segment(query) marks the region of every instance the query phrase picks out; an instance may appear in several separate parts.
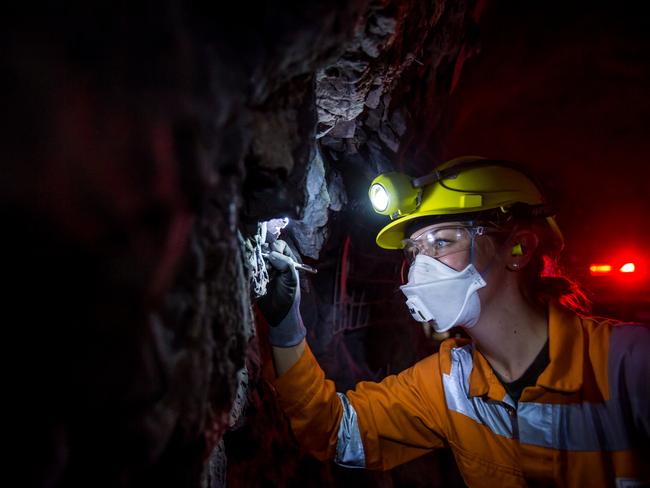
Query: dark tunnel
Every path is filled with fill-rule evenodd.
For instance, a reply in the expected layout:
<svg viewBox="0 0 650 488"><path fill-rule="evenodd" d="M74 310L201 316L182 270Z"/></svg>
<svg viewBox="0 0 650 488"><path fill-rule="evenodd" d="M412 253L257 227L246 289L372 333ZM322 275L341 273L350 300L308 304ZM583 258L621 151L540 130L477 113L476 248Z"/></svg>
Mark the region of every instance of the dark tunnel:
<svg viewBox="0 0 650 488"><path fill-rule="evenodd" d="M650 324L650 20L641 2L473 0L314 0L246 3L210 1L100 2L13 2L3 8L0 89L2 100L1 173L5 389L7 468L4 486L65 487L440 487L495 486L500 472L479 482L466 472L485 462L448 440L386 469L353 469L311 455L279 402L270 327L260 305L277 271L269 263L270 242L278 238L287 243L297 262L318 272L299 271L300 309L309 349L339 393L352 389L361 381L379 382L439 353L446 338L467 339L463 327L440 332L413 320L400 290L408 271L403 253L377 247L377 233L392 220L375 212L367 193L372 179L389 171L424 176L443 162L466 155L519 162L535 173L547 196L566 241L558 264L583 288L590 315ZM650 486L648 437L636 455L640 468L606 466L601 473L596 455L584 464L595 478L585 485L571 462L547 479L535 471L517 471L519 486L615 486ZM635 384L641 386L622 422L648 427L650 420L631 411L638 405L650 416L647 360L640 361ZM647 336L625 353L650 356ZM588 384L600 386L603 360L594 364ZM584 356L594 358L599 348L594 338L584 346ZM568 422L571 443L587 427ZM581 401L595 402L590 389Z"/></svg>

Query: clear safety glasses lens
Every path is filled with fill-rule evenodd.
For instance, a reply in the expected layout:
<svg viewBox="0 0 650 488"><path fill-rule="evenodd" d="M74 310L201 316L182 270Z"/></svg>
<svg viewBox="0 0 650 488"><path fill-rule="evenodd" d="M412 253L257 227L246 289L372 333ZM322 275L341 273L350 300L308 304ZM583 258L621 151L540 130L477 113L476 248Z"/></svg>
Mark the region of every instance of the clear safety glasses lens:
<svg viewBox="0 0 650 488"><path fill-rule="evenodd" d="M404 254L409 264L412 264L416 256L420 254L426 255L434 258L438 258L457 253L467 251L471 248L472 238L481 235L485 233L485 227L451 226L440 226L425 229L418 235L414 238L406 239L402 240Z"/></svg>

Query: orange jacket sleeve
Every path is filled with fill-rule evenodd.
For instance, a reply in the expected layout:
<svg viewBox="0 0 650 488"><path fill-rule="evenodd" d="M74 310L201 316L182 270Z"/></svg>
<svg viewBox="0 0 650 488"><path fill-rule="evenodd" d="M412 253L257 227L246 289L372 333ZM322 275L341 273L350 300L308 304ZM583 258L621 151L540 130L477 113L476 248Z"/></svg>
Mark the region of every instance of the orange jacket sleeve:
<svg viewBox="0 0 650 488"><path fill-rule="evenodd" d="M362 382L346 394L357 414L359 427L364 447L366 467L374 469L388 469L417 457L434 448L444 446L443 419L444 402L437 355L433 355L401 373L387 377L380 383ZM294 366L274 383L281 406L290 418L293 430L302 447L321 460L334 458L336 450L338 430L343 410L332 381L326 379L308 346L304 354Z"/></svg>

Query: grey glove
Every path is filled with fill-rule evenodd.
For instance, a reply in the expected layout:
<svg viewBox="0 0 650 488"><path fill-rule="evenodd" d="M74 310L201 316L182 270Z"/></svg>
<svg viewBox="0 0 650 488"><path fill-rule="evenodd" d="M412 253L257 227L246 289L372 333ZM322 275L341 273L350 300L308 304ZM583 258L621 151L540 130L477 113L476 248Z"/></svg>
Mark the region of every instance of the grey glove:
<svg viewBox="0 0 650 488"><path fill-rule="evenodd" d="M300 287L298 273L294 266L296 259L286 242L277 240L272 243L268 259L272 267L271 273L271 279L267 287L267 294L258 299L258 304L269 325L269 342L275 347L289 347L297 345L304 339L306 332L299 310L300 300Z"/></svg>

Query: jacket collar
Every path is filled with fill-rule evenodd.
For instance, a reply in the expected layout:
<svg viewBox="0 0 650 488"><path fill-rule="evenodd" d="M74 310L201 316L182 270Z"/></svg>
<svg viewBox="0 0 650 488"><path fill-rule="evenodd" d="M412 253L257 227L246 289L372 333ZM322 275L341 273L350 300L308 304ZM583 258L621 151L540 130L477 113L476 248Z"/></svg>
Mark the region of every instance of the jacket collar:
<svg viewBox="0 0 650 488"><path fill-rule="evenodd" d="M573 392L577 391L582 387L583 375L584 349L584 338L580 318L574 313L552 301L549 305L548 322L549 346L549 355L550 363L538 378L537 385L554 391ZM505 390L485 357L474 346L473 351L473 365L469 380L469 393L471 397L486 395L493 400L502 400L505 395Z"/></svg>
<svg viewBox="0 0 650 488"><path fill-rule="evenodd" d="M548 389L566 392L574 392L581 389L583 380L584 350L584 334L580 317L557 303L551 303L549 307L549 349L550 363L537 380L538 385Z"/></svg>

